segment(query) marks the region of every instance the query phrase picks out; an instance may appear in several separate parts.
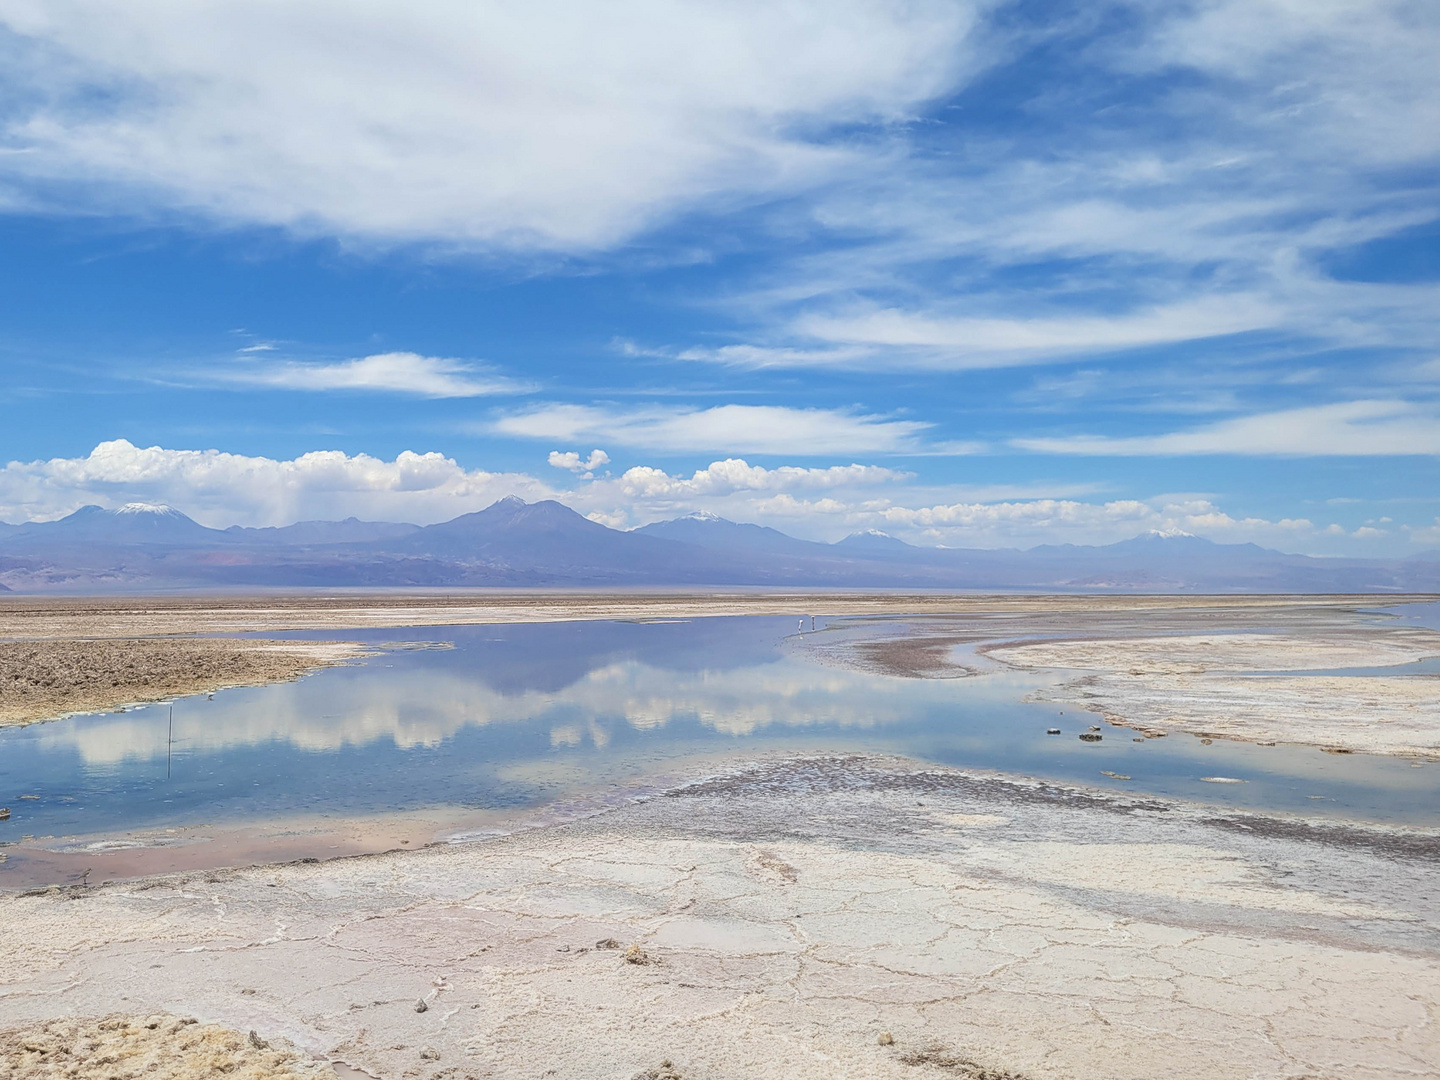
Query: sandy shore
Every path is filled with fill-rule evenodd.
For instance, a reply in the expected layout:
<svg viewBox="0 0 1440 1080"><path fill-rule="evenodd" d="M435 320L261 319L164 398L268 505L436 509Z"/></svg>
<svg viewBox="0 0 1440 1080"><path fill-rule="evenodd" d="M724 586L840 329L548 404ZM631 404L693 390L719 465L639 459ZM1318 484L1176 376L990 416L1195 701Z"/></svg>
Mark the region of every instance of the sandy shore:
<svg viewBox="0 0 1440 1080"><path fill-rule="evenodd" d="M1431 1076L1440 1057L1440 834L1244 816L870 758L767 761L575 822L414 852L161 878L0 898L0 1027L34 1027L56 1016L183 1014L270 1042L286 1038L317 1060L346 1062L384 1080L536 1076L734 1078L962 1077L1085 1078L1387 1078Z"/></svg>

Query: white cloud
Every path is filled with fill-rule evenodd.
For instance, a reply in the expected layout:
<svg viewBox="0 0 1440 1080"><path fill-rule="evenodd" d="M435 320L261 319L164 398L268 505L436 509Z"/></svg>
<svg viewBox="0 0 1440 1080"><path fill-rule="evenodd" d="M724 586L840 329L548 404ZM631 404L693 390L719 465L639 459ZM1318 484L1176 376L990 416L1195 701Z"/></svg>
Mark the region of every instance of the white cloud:
<svg viewBox="0 0 1440 1080"><path fill-rule="evenodd" d="M847 508L849 524L875 526L912 540L954 546L1023 546L1046 543L1112 543L1144 532L1189 533L1222 542L1271 542L1290 549L1314 534L1313 522L1302 518L1272 520L1256 517L1234 518L1206 499L1190 499L1180 502L1160 500L1117 500L1101 503L1064 499L945 504L913 507Z"/></svg>
<svg viewBox="0 0 1440 1080"><path fill-rule="evenodd" d="M1408 525L1401 526L1413 543L1424 545L1440 545L1440 516L1437 516L1432 524L1415 527Z"/></svg>
<svg viewBox="0 0 1440 1080"><path fill-rule="evenodd" d="M662 470L646 466L631 467L620 478L621 489L631 498L647 500L723 496L741 492L764 492L862 486L890 483L909 478L910 474L882 467L855 464L825 468L804 468L785 466L772 469L751 465L742 459L728 459L712 463L689 477L671 476Z"/></svg>
<svg viewBox="0 0 1440 1080"><path fill-rule="evenodd" d="M845 314L801 316L792 329L803 337L846 344L888 347L885 355L895 362L907 353L913 366L938 366L950 369L1001 366L1048 359L1060 355L1081 356L1098 352L1206 338L1251 331L1274 325L1281 317L1275 309L1251 296L1211 297L1120 315L1103 317L1080 315L1037 318L995 318L947 317L937 312L917 312L888 309ZM820 351L813 355L819 360L827 355Z"/></svg>
<svg viewBox="0 0 1440 1080"><path fill-rule="evenodd" d="M1404 401L1364 400L1278 411L1231 419L1185 431L1152 436L1113 437L1091 436L1015 439L1012 445L1035 452L1110 456L1223 454L1317 456L1440 455L1440 418L1432 410Z"/></svg>
<svg viewBox="0 0 1440 1080"><path fill-rule="evenodd" d="M436 398L457 398L523 392L527 386L499 376L488 374L475 365L453 359L429 357L410 352L390 352L336 363L320 364L289 363L246 367L220 372L222 380L276 388L307 391L346 390L397 393Z"/></svg>
<svg viewBox="0 0 1440 1080"><path fill-rule="evenodd" d="M594 449L587 458L582 459L577 451L565 452L551 451L548 456L548 462L552 467L565 469L578 474L583 474L588 478L593 471L610 462L610 457L604 450Z"/></svg>
<svg viewBox="0 0 1440 1080"><path fill-rule="evenodd" d="M219 452L136 447L124 439L101 443L86 457L10 463L0 469L0 520L12 521L58 517L88 503L115 506L137 500L173 505L207 525L284 525L300 520L350 517L430 523L480 509L511 493L531 500L550 497L553 491L530 476L465 469L439 453L402 452L392 461L334 451L315 451L287 461Z"/></svg>
<svg viewBox="0 0 1440 1080"><path fill-rule="evenodd" d="M9 463L0 469L0 520L48 519L93 502L113 507L133 502L172 505L210 526L288 524L296 520L356 517L431 523L479 509L510 493L532 501L554 497L597 521L618 529L700 510L775 527L803 538L833 540L858 529L878 528L919 545L1001 547L1053 543L1108 543L1148 531L1183 531L1226 542L1255 541L1287 550L1325 548L1356 553L1372 550L1387 532L1367 525L1351 531L1335 524L1322 529L1305 518L1234 517L1207 497L1175 495L1101 502L1072 498L996 498L998 491L955 502L956 489L918 486L910 474L872 465L763 468L739 459L718 460L686 477L639 465L617 477L583 478L570 490L555 491L529 475L466 469L442 454L403 452L392 461L322 450L283 460L210 451L140 448L122 439L101 444L85 457ZM1440 521L1432 525L1395 527L1414 544L1440 544Z"/></svg>
<svg viewBox="0 0 1440 1080"><path fill-rule="evenodd" d="M568 404L551 404L502 416L489 425L489 430L500 435L567 442L597 441L664 452L710 451L802 455L904 452L920 449L918 439L930 424L834 410L729 404L705 409L683 407L645 406L630 409Z"/></svg>
<svg viewBox="0 0 1440 1080"><path fill-rule="evenodd" d="M943 155L917 150L883 172L826 189L809 207L810 246L780 269L731 299L751 324L735 344L678 349L679 356L739 366L967 369L1188 341L1266 329L1314 343L1434 348L1440 293L1432 282L1406 285L1334 279L1327 256L1435 219L1434 171L1440 155L1440 6L1408 0L1209 0L1175 5L1132 0L1125 32L1073 43L1050 82L1042 71L1016 70L1038 81L1026 104L1034 123L994 131L967 123L965 111L945 119ZM1113 108L1095 108L1073 85L1105 86ZM1051 46L1071 29L1061 21L1036 30ZM1153 81L1140 100L1128 97L1137 71Z"/></svg>
<svg viewBox="0 0 1440 1080"><path fill-rule="evenodd" d="M198 5L177 0L2 0L0 21L19 37L5 78L9 101L24 103L6 129L5 173L20 181L61 182L100 206L156 211L178 206L221 219L375 238L519 249L585 250L610 245L687 207L788 191L863 165L858 152L820 147L808 136L825 125L895 120L950 85L971 62L965 44L975 5L922 0L899 5L878 0L658 4L641 0L592 5L543 0L517 5L485 0L358 6L342 0L263 5L227 0Z"/></svg>

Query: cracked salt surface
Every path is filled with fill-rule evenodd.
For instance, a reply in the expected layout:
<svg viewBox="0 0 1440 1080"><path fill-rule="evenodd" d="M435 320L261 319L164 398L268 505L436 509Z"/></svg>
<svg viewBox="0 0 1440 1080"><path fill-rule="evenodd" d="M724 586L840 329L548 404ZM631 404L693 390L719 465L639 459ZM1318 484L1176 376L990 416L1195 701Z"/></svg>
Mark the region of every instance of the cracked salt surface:
<svg viewBox="0 0 1440 1080"><path fill-rule="evenodd" d="M876 757L835 756L767 762L685 785L581 821L419 852L151 879L140 883L0 897L0 1027L62 1013L177 1012L293 1044L385 1080L534 1076L629 1079L665 1060L686 1080L1009 1075L1026 1078L1396 1078L1434 1075L1440 1047L1440 833L1228 814L1192 805L1004 779Z"/></svg>
<svg viewBox="0 0 1440 1080"><path fill-rule="evenodd" d="M979 672L964 678L912 678L818 664L830 643L907 630L906 620L851 620L797 639L789 618L749 617L646 623L602 622L375 630L350 636L393 647L408 636L421 645L444 637L453 648L396 649L377 663L326 670L299 682L177 701L173 728L163 707L0 731L0 802L13 812L0 826L0 844L31 835L0 867L0 886L78 875L84 866L34 865L39 852L81 854L131 846L224 847L208 832L264 824L279 838L286 820L302 819L278 858L375 850L362 838L337 838L315 822L446 811L446 823L406 834L403 843L421 843L434 834L506 831L489 820L453 821L454 812L507 813L551 804L585 792L619 791L646 775L725 755L846 751L898 753L917 759L1259 809L1422 824L1434 822L1440 802L1440 765L1363 754L1329 755L1304 746L1264 746L1184 735L1134 741L1129 730L1103 725L1100 742L1048 738L1045 731L1085 732L1096 718L1063 700L1064 671L1014 671L973 651L987 640L1012 640L1029 615L994 625L970 619L967 643L942 649L947 672ZM183 829L185 838L155 839L159 825ZM41 795L27 803L3 794L7 790ZM401 836L386 832L382 846L400 846ZM1074 634L1077 616L1059 629Z"/></svg>

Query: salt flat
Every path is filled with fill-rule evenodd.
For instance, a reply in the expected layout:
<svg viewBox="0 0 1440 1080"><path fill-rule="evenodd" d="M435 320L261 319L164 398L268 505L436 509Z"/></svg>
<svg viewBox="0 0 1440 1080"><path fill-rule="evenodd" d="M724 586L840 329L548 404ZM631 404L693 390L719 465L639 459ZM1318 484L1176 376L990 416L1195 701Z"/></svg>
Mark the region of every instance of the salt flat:
<svg viewBox="0 0 1440 1080"><path fill-rule="evenodd" d="M62 1042L81 1053L121 1030L156 1077L206 1076L185 1063L203 1052L238 1075L318 1075L353 1067L383 1080L532 1076L714 1080L735 1077L1203 1078L1396 1078L1434 1075L1440 1059L1440 831L1241 811L864 754L748 756L742 746L691 775L531 816L414 850L185 872L0 895L0 1042L0 1077L64 1076ZM400 597L360 610L353 600L0 605L5 632L25 642L165 640L185 649L205 630L335 629L493 620L644 619L804 609L861 615L793 646L815 660L905 678L966 678L988 668L1055 669L1066 676L1048 692L1151 734L1172 730L1425 756L1440 745L1428 676L1334 674L1335 669L1391 667L1440 654L1434 632L1369 614L1359 598L925 598L777 596L545 598L470 605Z"/></svg>
<svg viewBox="0 0 1440 1080"><path fill-rule="evenodd" d="M997 1076L1044 1077L1415 1077L1433 1074L1440 1046L1440 834L1229 815L864 757L765 761L586 819L478 842L316 864L288 864L9 896L0 901L0 1015L11 1026L62 1015L185 1013L387 1077L634 1077L666 1060L684 1078Z"/></svg>

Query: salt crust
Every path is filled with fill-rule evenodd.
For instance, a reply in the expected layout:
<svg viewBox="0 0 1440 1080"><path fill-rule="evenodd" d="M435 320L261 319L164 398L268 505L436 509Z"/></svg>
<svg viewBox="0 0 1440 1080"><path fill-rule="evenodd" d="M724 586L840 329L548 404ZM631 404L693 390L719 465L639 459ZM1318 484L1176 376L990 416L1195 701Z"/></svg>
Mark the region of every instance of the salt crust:
<svg viewBox="0 0 1440 1080"><path fill-rule="evenodd" d="M1079 704L1117 723L1152 732L1183 731L1246 741L1301 743L1351 751L1416 756L1440 756L1440 675L1406 674L1405 665L1440 655L1440 634L1424 630L1324 626L1311 631L1249 632L1223 636L1182 635L1036 643L989 649L988 657L1016 667L1074 669L1085 672L1058 688L1034 695L1040 699ZM1393 668L1392 673L1355 675L1320 672L1353 669Z"/></svg>
<svg viewBox="0 0 1440 1080"><path fill-rule="evenodd" d="M0 1026L35 1023L57 1015L182 1012L359 1067L384 1080L538 1076L627 1080L667 1059L685 1080L1007 1075L1028 1078L1410 1078L1433 1075L1440 1050L1440 883L1429 834L1230 821L1156 800L1121 800L850 759L791 762L656 798L583 822L412 853L144 880L137 883L0 898Z"/></svg>

